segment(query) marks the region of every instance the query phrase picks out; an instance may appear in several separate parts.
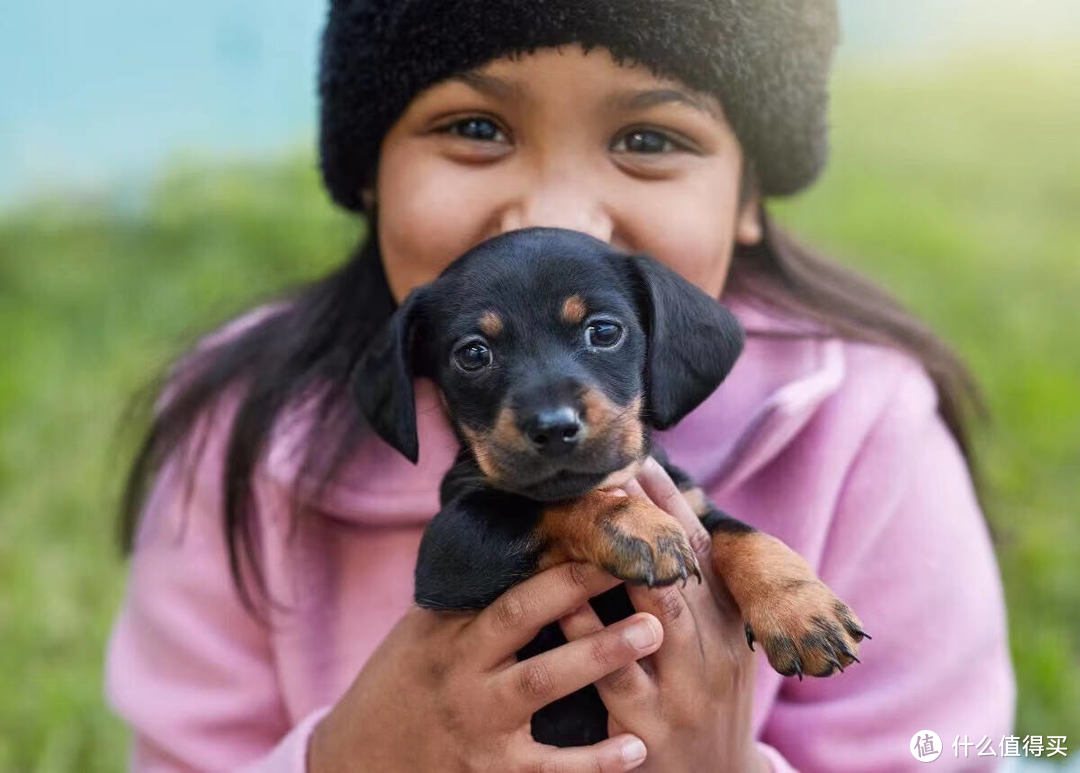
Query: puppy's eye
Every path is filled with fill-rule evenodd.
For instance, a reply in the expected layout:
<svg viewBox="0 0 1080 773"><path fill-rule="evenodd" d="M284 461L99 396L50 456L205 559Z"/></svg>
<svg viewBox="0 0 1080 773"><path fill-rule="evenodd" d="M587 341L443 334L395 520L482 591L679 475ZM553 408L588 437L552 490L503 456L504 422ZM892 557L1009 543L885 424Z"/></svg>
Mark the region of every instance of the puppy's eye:
<svg viewBox="0 0 1080 773"><path fill-rule="evenodd" d="M606 320L593 320L586 329L585 336L587 345L594 348L611 348L615 346L621 341L623 334L623 327L614 321Z"/></svg>
<svg viewBox="0 0 1080 773"><path fill-rule="evenodd" d="M453 356L456 363L462 370L469 372L477 371L492 364L492 353L489 347L481 341L473 340L461 345L454 351Z"/></svg>

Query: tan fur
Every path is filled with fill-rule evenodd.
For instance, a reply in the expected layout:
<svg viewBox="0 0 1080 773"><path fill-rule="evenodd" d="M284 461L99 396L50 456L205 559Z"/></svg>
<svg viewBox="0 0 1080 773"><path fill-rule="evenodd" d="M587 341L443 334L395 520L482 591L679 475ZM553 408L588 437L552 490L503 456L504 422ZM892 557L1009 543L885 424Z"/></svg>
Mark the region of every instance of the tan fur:
<svg viewBox="0 0 1080 773"><path fill-rule="evenodd" d="M683 497L697 516L702 518L708 511L708 504L706 496L701 488L696 486L682 491Z"/></svg>
<svg viewBox="0 0 1080 773"><path fill-rule="evenodd" d="M499 411L494 428L489 432L480 431L461 425L460 426L483 474L494 482L499 482L504 475L497 462L497 449L509 449L521 451L529 451L529 444L518 428L513 409L504 407Z"/></svg>
<svg viewBox="0 0 1080 773"><path fill-rule="evenodd" d="M584 299L580 296L575 294L566 298L561 309L561 318L564 323L571 325L576 325L581 323L585 318L587 311L586 305Z"/></svg>
<svg viewBox="0 0 1080 773"><path fill-rule="evenodd" d="M488 441L484 434L463 425L459 425L465 436L481 470L487 478L498 480L498 474L490 458L490 450Z"/></svg>
<svg viewBox="0 0 1080 773"><path fill-rule="evenodd" d="M608 488L620 485L635 475L644 450L644 430L640 420L641 397L637 397L626 407L618 407L597 389L589 389L583 397L584 411L584 441L618 443L626 457L635 460L633 464L611 474L601 483L601 487ZM498 413L494 427L488 432L461 427L482 471L489 479L498 482L506 475L497 462L499 449L526 453L531 450L531 445L518 426L514 410L504 406Z"/></svg>
<svg viewBox="0 0 1080 773"><path fill-rule="evenodd" d="M797 656L802 673L825 676L833 671L830 657L835 657L841 668L853 662L854 658L833 650L821 637L823 624L847 646L851 654L857 656L859 637L852 635L848 622L861 629L862 624L852 611L821 582L803 558L777 538L761 532L737 533L715 532L712 539L712 561L715 572L725 583L757 641L761 643L773 668L782 673L793 673Z"/></svg>
<svg viewBox="0 0 1080 773"><path fill-rule="evenodd" d="M532 447L517 425L517 419L513 409L503 406L497 416L495 425L488 440L497 447L521 451L528 451Z"/></svg>
<svg viewBox="0 0 1080 773"><path fill-rule="evenodd" d="M700 578L700 568L684 532L676 520L648 500L624 496L605 491L595 490L575 500L547 505L536 530L538 539L549 546L540 557L538 571L569 560L593 563L625 580L653 585L667 584L694 574ZM641 542L648 547L648 551L640 551Z"/></svg>
<svg viewBox="0 0 1080 773"><path fill-rule="evenodd" d="M493 311L488 310L482 313L478 320L478 326L485 335L492 337L496 337L501 334L503 327L503 323L500 317Z"/></svg>
<svg viewBox="0 0 1080 773"><path fill-rule="evenodd" d="M606 437L611 443L619 443L624 454L631 458L640 458L644 449L644 429L640 420L642 397L638 396L625 407L618 406L599 390L590 388L582 395L583 419L589 435L595 437Z"/></svg>

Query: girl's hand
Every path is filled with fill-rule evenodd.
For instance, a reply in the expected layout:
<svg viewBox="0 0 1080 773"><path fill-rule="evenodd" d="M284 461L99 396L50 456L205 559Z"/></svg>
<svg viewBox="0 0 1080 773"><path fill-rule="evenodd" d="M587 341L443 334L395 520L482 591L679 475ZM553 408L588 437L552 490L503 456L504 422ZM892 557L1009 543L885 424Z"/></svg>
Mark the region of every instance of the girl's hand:
<svg viewBox="0 0 1080 773"><path fill-rule="evenodd" d="M519 663L514 653L534 638L542 627L621 582L593 565L569 563L550 568L511 588L480 613L438 613L413 606L393 628L362 669L348 691L315 728L308 749L308 769L314 773L346 771L435 771L444 770L527 771L624 771L639 767L646 751L637 738L621 731L590 747L562 748L540 744L531 737L530 717L538 708L627 666L660 646L660 623L649 614L637 614L606 629L580 633L573 641ZM654 631L654 643L634 647L629 631ZM640 754L623 754L637 746Z"/></svg>
<svg viewBox="0 0 1080 773"><path fill-rule="evenodd" d="M733 599L714 573L709 558L711 538L661 465L649 458L638 478L624 487L628 495L649 498L680 521L697 555L705 581L651 589L638 585L626 585L635 609L655 614L663 626L663 645L653 656L626 665L595 683L609 713L609 734L613 736L629 731L645 742L649 758L639 771L768 771L768 763L757 751L751 727L755 657L747 644L743 624ZM559 622L570 643L595 635L605 628L590 606L586 603Z"/></svg>

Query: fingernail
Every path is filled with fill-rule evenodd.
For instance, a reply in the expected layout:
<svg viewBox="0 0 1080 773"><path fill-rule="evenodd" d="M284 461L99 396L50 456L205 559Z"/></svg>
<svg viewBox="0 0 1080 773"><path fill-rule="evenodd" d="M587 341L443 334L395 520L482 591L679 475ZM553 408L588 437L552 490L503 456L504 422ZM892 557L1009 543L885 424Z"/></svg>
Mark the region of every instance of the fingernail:
<svg viewBox="0 0 1080 773"><path fill-rule="evenodd" d="M659 639L659 634L648 620L641 620L628 628L624 633L625 640L633 647L639 650L647 649L656 644Z"/></svg>
<svg viewBox="0 0 1080 773"><path fill-rule="evenodd" d="M638 739L634 739L623 744L621 750L622 758L625 763L634 763L639 762L645 758L647 753L646 748L642 741Z"/></svg>

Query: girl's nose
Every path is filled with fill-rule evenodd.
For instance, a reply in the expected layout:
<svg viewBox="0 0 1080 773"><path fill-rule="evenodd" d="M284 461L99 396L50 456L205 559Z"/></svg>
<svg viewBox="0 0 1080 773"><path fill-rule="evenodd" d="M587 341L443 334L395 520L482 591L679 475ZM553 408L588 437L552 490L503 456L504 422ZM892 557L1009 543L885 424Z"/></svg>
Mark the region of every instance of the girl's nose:
<svg viewBox="0 0 1080 773"><path fill-rule="evenodd" d="M614 229L612 219L601 198L586 187L574 181L572 176L560 179L550 179L524 188L520 195L508 202L499 218L500 233L530 227L559 227L583 232L610 244Z"/></svg>

